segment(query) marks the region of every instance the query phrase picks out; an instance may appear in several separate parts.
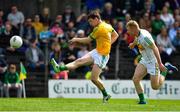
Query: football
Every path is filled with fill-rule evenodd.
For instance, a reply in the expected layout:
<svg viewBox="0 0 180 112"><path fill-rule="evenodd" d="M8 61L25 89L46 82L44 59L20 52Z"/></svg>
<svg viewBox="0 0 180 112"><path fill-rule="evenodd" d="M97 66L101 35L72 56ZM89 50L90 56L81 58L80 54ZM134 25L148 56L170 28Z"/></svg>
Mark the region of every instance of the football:
<svg viewBox="0 0 180 112"><path fill-rule="evenodd" d="M12 36L10 40L10 45L11 47L16 48L16 49L21 47L23 43L22 38L20 36L14 35L16 36Z"/></svg>

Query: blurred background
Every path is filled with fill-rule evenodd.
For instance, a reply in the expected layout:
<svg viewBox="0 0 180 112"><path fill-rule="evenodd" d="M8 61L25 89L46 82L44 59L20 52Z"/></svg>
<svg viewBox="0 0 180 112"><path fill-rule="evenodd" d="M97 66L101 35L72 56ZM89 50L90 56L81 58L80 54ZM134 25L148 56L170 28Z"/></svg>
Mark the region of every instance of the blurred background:
<svg viewBox="0 0 180 112"><path fill-rule="evenodd" d="M20 95L22 91L21 81L19 81L20 66L20 62L22 62L27 72L27 79L25 79L26 95L28 97L48 97L48 80L51 79L61 80L76 79L89 79L91 72L91 66L84 66L74 71L65 71L57 74L53 72L52 68L49 63L50 58L55 58L59 64L65 64L83 56L95 47L95 43L93 42L88 45L79 45L77 46L68 44L68 40L76 36L81 37L88 36L92 30L87 21L87 15L91 10L95 10L99 11L103 20L112 25L119 34L119 38L112 46L110 57L110 60L100 77L104 80L115 79L127 79L131 80L132 77L140 56L138 49L128 50L128 44L133 42L133 38L127 34L125 26L128 21L132 19L136 20L139 24L141 28L148 30L152 35L154 40L158 46L163 63L170 62L180 69L180 26L179 28L180 20L180 0L0 0L0 81L1 98L4 96L9 97L8 89L11 88L7 85L10 83L15 83L14 87L18 89ZM10 48L9 41L13 35L20 35L23 39L23 45L21 48L17 49ZM180 80L180 72L170 73L167 76L167 80ZM12 89L10 96L16 96L16 93ZM10 77L14 73L18 73L16 78ZM148 74L144 79L149 79ZM6 94L2 94L4 90Z"/></svg>

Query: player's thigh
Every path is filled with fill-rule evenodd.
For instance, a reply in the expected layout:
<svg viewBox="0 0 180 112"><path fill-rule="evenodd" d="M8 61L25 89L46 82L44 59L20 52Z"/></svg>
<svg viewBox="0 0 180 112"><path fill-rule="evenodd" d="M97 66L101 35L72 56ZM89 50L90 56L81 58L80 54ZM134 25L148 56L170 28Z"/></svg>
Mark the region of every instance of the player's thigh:
<svg viewBox="0 0 180 112"><path fill-rule="evenodd" d="M89 65L93 63L93 59L90 54L91 53L87 53L87 54L80 58L76 60L78 63L82 65L82 64L85 65Z"/></svg>
<svg viewBox="0 0 180 112"><path fill-rule="evenodd" d="M150 79L152 87L157 87L159 84L159 79L160 71L157 63L156 62L152 63L146 66L148 66L148 71L147 71L150 75Z"/></svg>
<svg viewBox="0 0 180 112"><path fill-rule="evenodd" d="M159 74L150 74L150 79L152 88L154 89L158 89L159 87L159 85L160 81L159 83L160 79L159 81L160 76L160 72L157 73Z"/></svg>
<svg viewBox="0 0 180 112"><path fill-rule="evenodd" d="M147 73L147 69L143 64L139 63L136 67L135 72L133 77L133 81L139 81L143 79L143 78Z"/></svg>
<svg viewBox="0 0 180 112"><path fill-rule="evenodd" d="M98 79L100 74L101 74L102 70L97 64L94 64L91 72L91 79L94 80L92 79L97 80Z"/></svg>

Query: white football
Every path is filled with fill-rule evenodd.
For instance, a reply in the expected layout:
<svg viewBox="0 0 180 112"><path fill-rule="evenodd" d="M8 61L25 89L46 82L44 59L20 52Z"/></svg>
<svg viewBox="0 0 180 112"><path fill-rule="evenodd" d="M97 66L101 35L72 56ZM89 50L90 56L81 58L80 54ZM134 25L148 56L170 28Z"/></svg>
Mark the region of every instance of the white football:
<svg viewBox="0 0 180 112"><path fill-rule="evenodd" d="M16 49L21 47L23 43L22 38L20 36L14 35L16 36L12 36L10 40L10 45L11 47L16 48Z"/></svg>

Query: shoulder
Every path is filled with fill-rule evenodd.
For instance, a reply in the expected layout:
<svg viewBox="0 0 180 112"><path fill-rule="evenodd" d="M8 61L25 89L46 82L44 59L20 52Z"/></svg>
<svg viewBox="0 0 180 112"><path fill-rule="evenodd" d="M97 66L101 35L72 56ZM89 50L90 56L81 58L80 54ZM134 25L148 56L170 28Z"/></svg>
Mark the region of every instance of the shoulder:
<svg viewBox="0 0 180 112"><path fill-rule="evenodd" d="M111 24L109 24L105 22L103 22L102 25L103 28L112 28Z"/></svg>
<svg viewBox="0 0 180 112"><path fill-rule="evenodd" d="M16 13L19 15L23 15L23 13L19 11Z"/></svg>
<svg viewBox="0 0 180 112"><path fill-rule="evenodd" d="M148 31L144 29L140 29L140 32L144 35L150 34L149 31Z"/></svg>
<svg viewBox="0 0 180 112"><path fill-rule="evenodd" d="M156 39L160 39L161 37L161 35L159 33L156 38Z"/></svg>
<svg viewBox="0 0 180 112"><path fill-rule="evenodd" d="M97 27L94 27L92 32L94 33L98 31L99 29L98 25Z"/></svg>
<svg viewBox="0 0 180 112"><path fill-rule="evenodd" d="M100 24L100 29L98 30L103 31L107 31L110 32L108 31L112 32L114 30L112 26L110 24L103 22L101 26Z"/></svg>
<svg viewBox="0 0 180 112"><path fill-rule="evenodd" d="M8 17L12 17L12 13L10 13L9 12Z"/></svg>
<svg viewBox="0 0 180 112"><path fill-rule="evenodd" d="M162 14L160 14L160 17L163 18L165 16Z"/></svg>
<svg viewBox="0 0 180 112"><path fill-rule="evenodd" d="M141 29L140 32L141 33L141 37L143 40L147 42L148 41L152 41L150 42L154 41L151 35L147 30L143 29Z"/></svg>
<svg viewBox="0 0 180 112"><path fill-rule="evenodd" d="M39 51L37 52L42 52L42 51L38 46L35 48Z"/></svg>
<svg viewBox="0 0 180 112"><path fill-rule="evenodd" d="M146 29L141 29L140 32L142 37L145 37L152 38L152 37L149 31L145 30Z"/></svg>
<svg viewBox="0 0 180 112"><path fill-rule="evenodd" d="M170 17L172 17L174 16L170 13L168 13L169 18Z"/></svg>

